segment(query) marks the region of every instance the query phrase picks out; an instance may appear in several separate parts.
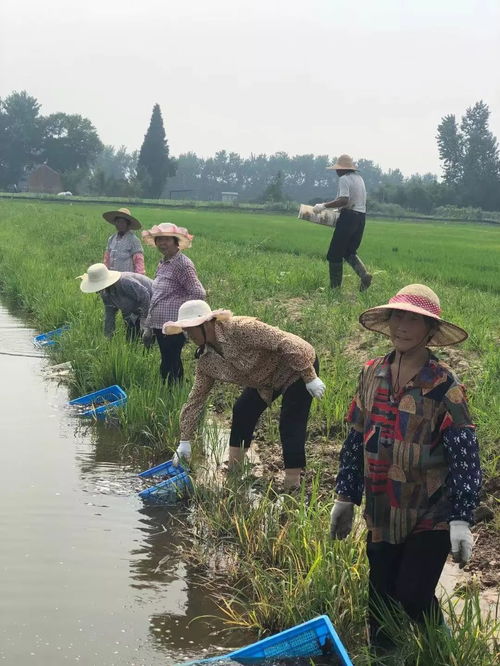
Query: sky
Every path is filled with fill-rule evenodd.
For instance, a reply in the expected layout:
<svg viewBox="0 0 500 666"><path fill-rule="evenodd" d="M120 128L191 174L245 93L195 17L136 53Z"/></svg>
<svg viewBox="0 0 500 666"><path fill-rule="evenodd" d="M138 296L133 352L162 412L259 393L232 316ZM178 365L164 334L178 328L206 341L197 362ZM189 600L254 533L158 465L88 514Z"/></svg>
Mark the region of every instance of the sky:
<svg viewBox="0 0 500 666"><path fill-rule="evenodd" d="M171 155L193 151L206 158L222 148L245 155L283 151L291 155L309 153L334 156L344 152L378 162L384 170L399 168L406 174L441 171L435 137L440 118L451 113L459 117L480 98L491 107L490 129L500 138L500 0L139 0L0 0L0 98L24 89L40 101L43 115L60 111L84 115L93 122L103 143L140 149L154 103L160 103Z"/></svg>

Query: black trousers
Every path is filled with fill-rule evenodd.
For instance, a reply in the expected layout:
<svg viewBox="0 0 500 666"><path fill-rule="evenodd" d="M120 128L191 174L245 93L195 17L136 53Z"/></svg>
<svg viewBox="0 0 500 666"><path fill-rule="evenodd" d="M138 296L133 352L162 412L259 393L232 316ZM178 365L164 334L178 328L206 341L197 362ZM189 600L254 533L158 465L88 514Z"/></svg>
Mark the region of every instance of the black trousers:
<svg viewBox="0 0 500 666"><path fill-rule="evenodd" d="M181 352L186 340L183 333L172 335L164 335L161 330L154 328L154 333L160 349L161 358L160 373L164 383L166 381L170 384L182 380L184 375L181 357Z"/></svg>
<svg viewBox="0 0 500 666"><path fill-rule="evenodd" d="M312 399L306 388L303 380L299 379L287 388L283 395L280 391L273 393L273 401L282 394L282 400L279 427L285 469L303 468L306 464L305 449L305 444L307 433L307 425ZM261 398L257 390L253 388L245 388L233 407L233 414L229 445L233 447L249 447L253 438L255 428L259 418L268 406L266 402ZM314 363L315 371L319 372L319 364L317 358Z"/></svg>
<svg viewBox="0 0 500 666"><path fill-rule="evenodd" d="M124 320L126 325L126 341L132 341L136 340L140 337L141 333L140 324L140 319L139 318L133 323L129 320Z"/></svg>
<svg viewBox="0 0 500 666"><path fill-rule="evenodd" d="M349 256L356 254L361 242L364 233L366 214L343 208L337 221L327 255L327 260L333 263L340 263Z"/></svg>
<svg viewBox="0 0 500 666"><path fill-rule="evenodd" d="M394 601L400 604L414 621L423 621L424 614L436 618L439 623L443 621L441 612L435 591L450 549L450 539L448 530L435 530L411 534L402 544L392 544L384 542L372 543L369 535L367 545L367 552L370 568L370 587L369 600L371 636L374 641L387 639L380 627L376 610L381 601L389 605Z"/></svg>

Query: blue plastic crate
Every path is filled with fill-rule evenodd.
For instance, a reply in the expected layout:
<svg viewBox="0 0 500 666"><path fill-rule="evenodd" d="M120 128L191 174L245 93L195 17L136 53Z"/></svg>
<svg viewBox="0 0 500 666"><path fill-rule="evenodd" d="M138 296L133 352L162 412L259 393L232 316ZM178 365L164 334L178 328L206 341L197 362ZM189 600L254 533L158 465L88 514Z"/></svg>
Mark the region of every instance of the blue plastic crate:
<svg viewBox="0 0 500 666"><path fill-rule="evenodd" d="M167 461L149 469L139 473L138 476L142 478L147 478L155 476L166 476L170 477L185 472L185 469L180 465L174 467L172 460Z"/></svg>
<svg viewBox="0 0 500 666"><path fill-rule="evenodd" d="M123 389L117 385L113 385L100 390L83 396L70 401L67 404L71 406L82 407L82 409L79 413L80 416L86 417L105 418L107 412L123 405L127 402L127 395Z"/></svg>
<svg viewBox="0 0 500 666"><path fill-rule="evenodd" d="M159 483L144 490L138 493L139 497L146 502L161 504L171 504L184 497L189 494L192 488L192 482L187 472L183 471L164 480Z"/></svg>
<svg viewBox="0 0 500 666"><path fill-rule="evenodd" d="M41 348L54 345L57 343L57 338L65 331L69 329L69 326L64 326L57 329L33 337L33 343L35 347Z"/></svg>
<svg viewBox="0 0 500 666"><path fill-rule="evenodd" d="M352 662L328 616L324 615L245 647L224 655L196 661L189 663L197 664L230 660L246 663L264 659L279 658L310 657L336 655L341 666L353 666Z"/></svg>

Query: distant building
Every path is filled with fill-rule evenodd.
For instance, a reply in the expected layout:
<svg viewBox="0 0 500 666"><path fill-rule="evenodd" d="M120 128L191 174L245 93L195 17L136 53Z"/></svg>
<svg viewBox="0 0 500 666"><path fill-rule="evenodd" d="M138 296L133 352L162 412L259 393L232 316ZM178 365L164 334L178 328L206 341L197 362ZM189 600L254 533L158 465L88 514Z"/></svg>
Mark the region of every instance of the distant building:
<svg viewBox="0 0 500 666"><path fill-rule="evenodd" d="M223 204L224 203L226 203L233 204L237 202L238 194L237 192L222 192L221 195Z"/></svg>
<svg viewBox="0 0 500 666"><path fill-rule="evenodd" d="M28 176L27 185L27 192L58 194L63 188L60 174L47 165L43 164L33 169Z"/></svg>

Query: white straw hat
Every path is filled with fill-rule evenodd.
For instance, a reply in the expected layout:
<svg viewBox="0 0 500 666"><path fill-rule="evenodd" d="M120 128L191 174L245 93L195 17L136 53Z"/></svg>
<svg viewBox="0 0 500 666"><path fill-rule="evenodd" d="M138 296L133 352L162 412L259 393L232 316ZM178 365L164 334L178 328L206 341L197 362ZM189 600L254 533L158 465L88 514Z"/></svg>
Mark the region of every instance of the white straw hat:
<svg viewBox="0 0 500 666"><path fill-rule="evenodd" d="M80 287L81 291L85 293L95 293L108 287L115 283L120 279L121 275L120 271L110 270L102 263L98 263L90 266L85 274L78 277L82 280Z"/></svg>
<svg viewBox="0 0 500 666"><path fill-rule="evenodd" d="M174 322L170 321L164 323L162 330L163 334L170 335L181 333L183 329L199 326L208 321L214 319L221 321L226 321L232 318L232 311L220 309L213 312L207 302L200 300L190 300L182 304L179 309L178 316L178 320Z"/></svg>
<svg viewBox="0 0 500 666"><path fill-rule="evenodd" d="M402 310L416 313L436 320L438 326L428 344L435 346L444 346L456 344L466 339L468 335L463 329L441 318L441 308L439 299L433 290L423 284L412 284L403 288L385 304L367 310L360 315L359 322L366 328L390 337L389 321L391 309Z"/></svg>
<svg viewBox="0 0 500 666"><path fill-rule="evenodd" d="M337 161L334 165L327 167L327 170L357 170L357 166L354 162L351 156L343 154L338 157Z"/></svg>

